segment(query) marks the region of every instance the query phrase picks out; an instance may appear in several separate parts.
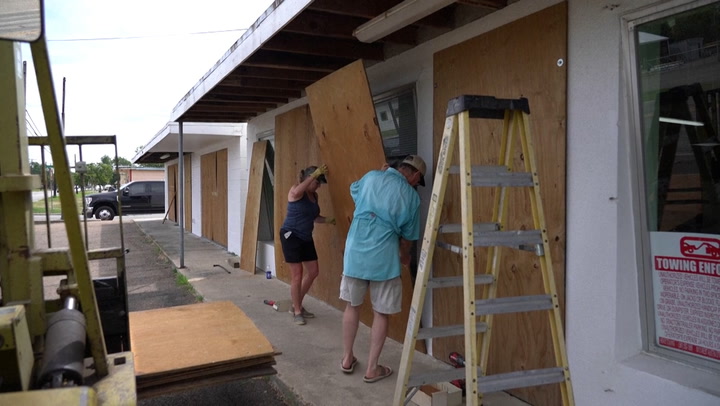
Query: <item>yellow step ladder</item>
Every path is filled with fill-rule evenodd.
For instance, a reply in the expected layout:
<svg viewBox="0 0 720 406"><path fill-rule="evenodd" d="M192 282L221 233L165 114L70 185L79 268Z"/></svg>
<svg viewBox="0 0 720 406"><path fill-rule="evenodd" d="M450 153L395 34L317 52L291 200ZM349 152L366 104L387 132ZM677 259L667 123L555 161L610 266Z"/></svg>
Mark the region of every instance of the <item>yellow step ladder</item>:
<svg viewBox="0 0 720 406"><path fill-rule="evenodd" d="M560 384L562 405L574 404L558 300L534 154L528 122L529 104L527 99L498 99L488 96L463 95L449 101L419 261L416 280L393 402L397 406L407 403L420 386L464 378L466 382L466 405L480 405L484 393L556 383ZM556 367L491 375L486 376L494 314L528 312L544 310L548 314ZM539 258L544 288L544 295L496 298L501 258L500 246L533 251ZM410 375L416 340L464 335L465 355L465 368L447 369ZM464 325L419 328L427 289L463 286ZM499 166L472 166L470 152L470 118L504 120L502 133ZM535 230L506 231L508 207L508 187L524 187L528 190ZM430 277L434 249L436 245L462 255L463 273L462 277ZM461 224L439 224L449 175L454 172L460 174ZM473 223L473 187L495 187L493 217L490 223ZM475 274L474 247L490 247L485 273ZM517 134L521 143L525 167L523 172L513 171L514 138ZM462 247L437 241L437 233L455 233L462 232ZM459 169L451 167L452 155L459 137ZM477 301L475 297L475 285L483 285L483 297Z"/></svg>

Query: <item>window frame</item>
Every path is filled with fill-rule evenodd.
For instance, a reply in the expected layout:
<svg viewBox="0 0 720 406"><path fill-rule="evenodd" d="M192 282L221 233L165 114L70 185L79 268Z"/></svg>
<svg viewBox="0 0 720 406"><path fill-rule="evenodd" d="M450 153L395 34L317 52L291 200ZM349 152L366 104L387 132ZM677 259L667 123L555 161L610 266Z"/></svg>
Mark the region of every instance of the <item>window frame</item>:
<svg viewBox="0 0 720 406"><path fill-rule="evenodd" d="M636 267L638 275L639 305L642 345L644 351L672 361L677 361L690 366L708 370L714 373L720 372L720 362L702 358L658 346L655 342L656 335L654 291L652 274L653 270L650 245L650 232L648 228L648 219L645 178L645 164L643 142L643 125L639 75L640 71L635 38L636 28L640 25L684 12L720 2L716 0L672 0L664 3L652 5L624 15L622 19L622 43L625 50L627 87L629 116L629 157L636 175L631 177L631 187L634 200L633 211L635 215L636 245Z"/></svg>

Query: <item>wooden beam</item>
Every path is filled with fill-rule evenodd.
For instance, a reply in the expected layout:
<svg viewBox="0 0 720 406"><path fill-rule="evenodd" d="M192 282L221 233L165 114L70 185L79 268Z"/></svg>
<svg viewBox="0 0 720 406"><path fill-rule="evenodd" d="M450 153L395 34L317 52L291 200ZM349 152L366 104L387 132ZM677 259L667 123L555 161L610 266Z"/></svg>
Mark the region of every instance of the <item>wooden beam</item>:
<svg viewBox="0 0 720 406"><path fill-rule="evenodd" d="M389 9L402 2L402 0L373 0L355 1L333 0L314 0L307 9L337 14L366 18L371 19L383 13Z"/></svg>
<svg viewBox="0 0 720 406"><path fill-rule="evenodd" d="M260 111L265 112L269 107L255 107L243 106L221 105L220 106L214 105L206 105L200 106L196 104L191 108L188 112L192 114L197 113L249 113L253 114Z"/></svg>
<svg viewBox="0 0 720 406"><path fill-rule="evenodd" d="M225 78L220 84L222 87L247 87L262 88L279 89L300 90L315 82L313 81L302 81L282 79L254 78L249 78L237 76Z"/></svg>
<svg viewBox="0 0 720 406"><path fill-rule="evenodd" d="M336 38L356 40L353 34L354 29L367 22L370 18L363 18L339 15L333 15L326 13L306 10L284 28L282 32L298 33ZM389 35L379 42L393 42L402 44L413 45L417 44L416 35L416 27L408 27Z"/></svg>
<svg viewBox="0 0 720 406"><path fill-rule="evenodd" d="M262 46L264 50L284 51L302 54L341 57L356 59L379 60L384 60L384 55L383 46L378 43L368 44L360 42L355 39L342 39L286 32L280 32Z"/></svg>
<svg viewBox="0 0 720 406"><path fill-rule="evenodd" d="M253 103L269 105L283 104L289 101L287 97L254 96L243 96L242 98L234 97L230 97L226 95L215 95L211 91L200 100L209 103L216 103L220 104L225 103Z"/></svg>
<svg viewBox="0 0 720 406"><path fill-rule="evenodd" d="M277 68L300 69L330 73L343 67L353 61L346 58L338 58L323 56L310 56L295 54L284 52L259 50L243 63L247 66L253 66Z"/></svg>
<svg viewBox="0 0 720 406"><path fill-rule="evenodd" d="M313 71L285 69L270 68L247 66L238 66L226 79L231 79L241 77L253 77L260 78L281 79L314 82L327 75L326 73Z"/></svg>
<svg viewBox="0 0 720 406"><path fill-rule="evenodd" d="M242 96L264 96L290 98L299 98L302 93L298 90L276 89L253 88L249 87L243 87L241 88L221 85L215 87L211 92L212 94L217 95Z"/></svg>

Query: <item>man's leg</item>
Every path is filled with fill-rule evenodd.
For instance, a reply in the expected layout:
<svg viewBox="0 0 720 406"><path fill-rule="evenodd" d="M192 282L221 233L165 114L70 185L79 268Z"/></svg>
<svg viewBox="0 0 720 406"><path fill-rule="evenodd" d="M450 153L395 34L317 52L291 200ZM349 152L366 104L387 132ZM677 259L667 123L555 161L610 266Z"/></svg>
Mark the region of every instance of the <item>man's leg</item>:
<svg viewBox="0 0 720 406"><path fill-rule="evenodd" d="M360 310L359 306L352 306L350 302L347 302L343 317L343 339L344 353L342 363L343 368L350 368L354 357L353 348L359 324Z"/></svg>
<svg viewBox="0 0 720 406"><path fill-rule="evenodd" d="M383 348L387 334L389 323L389 315L374 311L374 317L371 332L371 337L370 348L365 378L372 378L384 373L386 371L380 370L378 367L379 357Z"/></svg>

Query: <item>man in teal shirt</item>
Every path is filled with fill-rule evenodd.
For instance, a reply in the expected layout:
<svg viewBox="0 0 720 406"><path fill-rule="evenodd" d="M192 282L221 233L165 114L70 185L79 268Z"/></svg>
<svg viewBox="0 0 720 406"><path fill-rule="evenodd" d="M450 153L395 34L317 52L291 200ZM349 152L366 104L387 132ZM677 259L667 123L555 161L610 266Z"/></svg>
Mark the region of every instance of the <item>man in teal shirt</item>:
<svg viewBox="0 0 720 406"><path fill-rule="evenodd" d="M370 349L364 382L372 383L391 375L393 371L390 367L379 365L378 361L387 335L389 314L401 312L402 286L400 278L401 264L409 266L412 241L419 239L419 216L420 198L414 187L418 185L425 186L426 163L418 155L408 155L396 169L373 170L351 185L350 191L356 207L346 241L344 260L344 269L339 298L347 302L343 318L343 334L344 354L340 370L346 373L352 373L357 363L353 347L359 323L360 307L369 288L374 315L372 327Z"/></svg>

